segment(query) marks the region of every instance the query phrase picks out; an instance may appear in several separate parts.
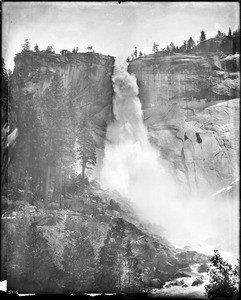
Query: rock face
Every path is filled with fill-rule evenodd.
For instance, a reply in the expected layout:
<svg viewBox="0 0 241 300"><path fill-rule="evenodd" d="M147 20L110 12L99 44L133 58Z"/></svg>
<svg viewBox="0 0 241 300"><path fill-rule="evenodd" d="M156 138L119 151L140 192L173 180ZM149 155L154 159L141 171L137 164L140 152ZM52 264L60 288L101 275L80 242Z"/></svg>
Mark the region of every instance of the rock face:
<svg viewBox="0 0 241 300"><path fill-rule="evenodd" d="M218 55L212 60L207 57L205 58L201 56L176 54L171 56L162 56L159 54L153 54L131 61L128 67L128 71L136 75L141 100L144 108L148 108L158 104L167 105L172 101L179 100L185 100L189 101L204 99L210 100L231 99L237 97L239 90L239 75L236 73L229 73L225 72L221 65L220 59ZM222 63L224 67L225 60L223 57Z"/></svg>
<svg viewBox="0 0 241 300"><path fill-rule="evenodd" d="M159 148L161 157L168 162L171 171L181 184L186 184L190 191L197 191L200 187L207 190L216 190L228 184L238 176L239 154L239 98L239 72L233 73L225 71L211 60L206 57L191 55L176 55L163 57L153 54L130 62L128 72L135 74L139 88L139 95L144 113L144 120L149 132L150 140ZM230 62L234 58L226 55L226 60ZM238 54L235 58L237 61Z"/></svg>
<svg viewBox="0 0 241 300"><path fill-rule="evenodd" d="M14 80L13 84L15 93L22 93L27 96L31 102L31 98L42 94L46 88L50 85L53 74L57 71L62 77L64 86L71 95L72 101L71 105L74 105L79 113L82 108L88 108L93 122L96 128L97 136L96 135L97 142L103 146L103 138L105 135L106 124L111 117L111 108L113 92L111 78L113 73L114 63L114 57L91 52L83 53L66 53L65 55L51 54L40 52L27 51L25 50L15 56L15 67L13 75Z"/></svg>

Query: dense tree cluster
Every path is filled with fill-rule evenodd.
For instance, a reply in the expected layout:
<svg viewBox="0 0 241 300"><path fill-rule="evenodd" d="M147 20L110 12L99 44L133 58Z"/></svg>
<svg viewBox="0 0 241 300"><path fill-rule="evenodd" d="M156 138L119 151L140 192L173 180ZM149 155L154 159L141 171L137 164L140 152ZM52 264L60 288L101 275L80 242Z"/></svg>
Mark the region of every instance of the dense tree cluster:
<svg viewBox="0 0 241 300"><path fill-rule="evenodd" d="M77 139L79 146L78 150L80 162L81 162L82 170L82 177L84 180L85 176L85 170L91 168L90 165L94 166L96 163L96 145L93 136L93 127L87 114L88 113L85 113L78 127L77 135Z"/></svg>
<svg viewBox="0 0 241 300"><path fill-rule="evenodd" d="M7 72L4 61L5 60L1 59L1 88L2 86L1 93L1 181L2 193L7 193L7 173L8 167L13 158L14 152L14 148L16 140L17 135L16 120L16 114L14 110L14 104L11 91L11 81L12 75L11 71Z"/></svg>
<svg viewBox="0 0 241 300"><path fill-rule="evenodd" d="M127 293L140 292L143 286L139 261L133 253L131 243L125 232L125 223L121 218L116 220L108 231L103 246L94 251L93 242L90 237L89 229L84 223L72 218L68 218L65 222L62 220L57 220L53 215L49 220L47 224L40 226L40 222L38 217L26 214L22 217L18 217L4 228L8 233L9 238L7 240L8 250L7 254L8 258L7 270L8 274L8 288L12 290L18 290L22 293L59 293L100 292L123 292ZM21 233L15 226L21 226Z"/></svg>
<svg viewBox="0 0 241 300"><path fill-rule="evenodd" d="M140 291L143 285L141 277L141 271L138 265L138 259L133 255L131 244L129 240L126 241L125 226L123 219L118 219L116 223L111 228L107 233L107 237L104 242L104 246L100 250L98 261L97 268L95 275L97 285L101 291L106 292L136 292Z"/></svg>
<svg viewBox="0 0 241 300"><path fill-rule="evenodd" d="M4 124L8 123L8 108L9 90L9 75L5 67L5 64L3 59L1 59L1 128L3 128Z"/></svg>
<svg viewBox="0 0 241 300"><path fill-rule="evenodd" d="M32 98L30 95L23 94L21 89L14 91L13 95L16 105L15 110L17 117L16 125L19 131L19 135L16 146L16 156L9 171L9 190L23 190L24 192L21 198L31 201L43 199L46 206L48 205L49 194L49 190L53 188L53 196L59 199L61 205L62 183L69 176L74 159L74 151L73 147L75 140L74 129L70 121L70 112L68 108L68 99L66 96L66 91L63 87L62 78L58 73L54 73L51 83L44 93ZM59 185L58 193L55 191Z"/></svg>
<svg viewBox="0 0 241 300"><path fill-rule="evenodd" d="M34 51L37 53L42 53L55 54L55 51L52 46L46 46L48 47L44 50L41 50L41 52L37 43L36 44L34 47ZM30 49L29 43L28 39L25 39L24 44L22 48L23 51L29 51ZM71 53L69 50L62 50L60 51L61 55L64 55L68 53ZM78 53L78 47L74 47L76 48L73 48L72 53L73 53L76 54ZM93 50L93 48L92 47L88 47L88 51Z"/></svg>
<svg viewBox="0 0 241 300"><path fill-rule="evenodd" d="M15 149L13 162L8 171L8 190L4 193L13 200L19 200L23 199L33 204L42 203L47 207L49 201L56 201L62 208L62 196L66 194L66 188L69 184L72 174L75 173L74 166L77 160L75 147L77 138L79 143L79 159L83 169L82 176L84 178L85 169L96 164L95 148L96 146L93 137L93 127L89 127L88 114L84 117L78 117L76 113L77 109L76 105L73 101L72 85L64 89L62 75L57 72L51 74L50 81L50 85L41 93L31 94L23 92L24 83L21 79L30 71L23 68L19 70L19 78L14 77L6 71L3 60L2 61L2 98L1 107L2 121L1 126L9 127L10 132L16 128L18 129L18 136ZM26 39L24 48L28 49L28 42ZM48 47L49 53L53 53L52 47ZM37 44L34 51L39 51Z"/></svg>

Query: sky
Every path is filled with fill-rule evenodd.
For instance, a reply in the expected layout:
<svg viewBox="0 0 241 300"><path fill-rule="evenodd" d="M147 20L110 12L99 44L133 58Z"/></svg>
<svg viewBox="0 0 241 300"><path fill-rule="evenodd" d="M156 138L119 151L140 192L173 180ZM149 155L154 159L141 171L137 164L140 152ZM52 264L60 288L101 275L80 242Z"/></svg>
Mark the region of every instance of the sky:
<svg viewBox="0 0 241 300"><path fill-rule="evenodd" d="M207 39L215 36L218 30L227 34L229 27L233 30L237 30L239 23L239 2L130 2L125 2L120 4L116 1L106 2L57 2L12 2L4 1L2 5L2 52L7 69L14 69L14 56L21 51L25 39L28 39L32 50L37 43L40 50L44 50L48 46L52 46L57 54L62 48L72 51L74 47L78 47L79 52L87 52L87 47L92 46L95 52L115 56L120 63L133 53L136 48L147 54L152 53L153 42L159 43L159 49L163 48L172 42L178 46L191 37L195 42L199 40L201 30L205 31Z"/></svg>

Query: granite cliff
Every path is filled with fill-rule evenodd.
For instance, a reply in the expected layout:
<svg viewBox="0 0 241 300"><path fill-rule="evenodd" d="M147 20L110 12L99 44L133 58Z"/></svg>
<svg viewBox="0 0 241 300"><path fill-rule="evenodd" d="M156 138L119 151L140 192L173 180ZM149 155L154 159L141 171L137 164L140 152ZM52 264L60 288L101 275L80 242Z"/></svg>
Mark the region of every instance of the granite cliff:
<svg viewBox="0 0 241 300"><path fill-rule="evenodd" d="M239 116L239 54L231 54L230 49L225 53L219 49L223 42L223 38L215 39L216 49L213 45L214 41L210 40L199 44L191 54L179 54L164 56L160 53L151 54L131 61L128 66L128 72L136 75L139 91L139 95L144 113L144 122L148 129L150 140L159 148L161 157L167 161L171 171L178 180L188 186L190 191L196 191L201 188L211 192L230 184L238 175L239 155L238 138ZM104 144L107 125L113 116L112 109L113 88L111 79L114 68L114 57L91 52L83 53L66 53L61 55L29 51L23 51L15 56L15 67L13 75L13 93L17 99L19 93L30 100L43 93L50 84L53 74L57 71L62 77L64 86L70 89L72 94L71 104L79 114L88 107L91 118L95 126L95 139L99 148L98 156L101 163L103 155ZM210 49L214 49L212 53Z"/></svg>
<svg viewBox="0 0 241 300"><path fill-rule="evenodd" d="M83 53L67 53L62 55L42 52L36 52L25 50L15 56L15 66L13 74L13 92L16 96L21 93L31 101L34 97L42 94L50 84L54 73L58 72L62 77L64 87L72 92L71 99L71 104L76 110L79 115L80 111L88 108L90 115L95 127L96 139L98 144L103 148L103 139L105 136L105 129L108 121L111 117L111 107L113 92L111 79L114 66L114 57L91 52Z"/></svg>
<svg viewBox="0 0 241 300"><path fill-rule="evenodd" d="M238 69L239 61L239 55L226 55L217 53L200 56L192 54L187 55L179 54L164 57L157 53L130 61L127 72L135 74L139 88L139 95L144 113L144 122L148 128L150 139L159 148L161 157L169 162L170 168L175 176L183 183L187 184L191 192L196 191L200 188L212 191L227 185L238 176L239 154L238 140L239 116L239 75Z"/></svg>

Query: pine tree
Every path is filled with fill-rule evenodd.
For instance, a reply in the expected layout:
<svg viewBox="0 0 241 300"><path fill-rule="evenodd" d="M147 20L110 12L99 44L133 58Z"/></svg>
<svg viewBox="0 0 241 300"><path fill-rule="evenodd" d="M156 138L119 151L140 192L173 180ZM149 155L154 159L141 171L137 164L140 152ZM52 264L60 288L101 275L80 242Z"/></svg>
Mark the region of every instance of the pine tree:
<svg viewBox="0 0 241 300"><path fill-rule="evenodd" d="M2 98L1 105L1 128L3 128L4 124L7 124L8 122L8 108L9 90L9 80L7 71L5 67L4 59L2 57L1 62L1 94Z"/></svg>
<svg viewBox="0 0 241 300"><path fill-rule="evenodd" d="M232 32L230 27L229 26L228 37L231 37L232 36Z"/></svg>
<svg viewBox="0 0 241 300"><path fill-rule="evenodd" d="M96 278L96 282L100 289L104 292L115 292L119 291L120 292L123 288L122 283L123 269L124 255L125 251L124 244L124 238L126 237L125 232L125 225L123 219L118 219L116 222L107 233L107 237L104 242L104 246L102 247L100 251L96 273L95 278Z"/></svg>
<svg viewBox="0 0 241 300"><path fill-rule="evenodd" d="M46 50L45 49L45 53L47 53L54 54L55 52L52 46L48 46Z"/></svg>
<svg viewBox="0 0 241 300"><path fill-rule="evenodd" d="M33 96L23 94L21 87L13 90L13 100L11 106L11 120L16 119L16 121L11 121L12 125L15 122L19 132L13 164L9 172L14 188L14 181L20 189L24 189L26 197L29 193L29 200L44 198L46 206L47 204L49 186L51 180L56 181L56 196L61 205L62 186L71 171L71 168L75 159L74 151L75 137L75 125L72 121L73 117L70 113L70 109L69 100L66 94L66 90L63 86L62 78L59 73L53 74L50 86L41 94ZM16 111L16 118L14 115Z"/></svg>
<svg viewBox="0 0 241 300"><path fill-rule="evenodd" d="M138 260L133 254L131 245L130 240L128 240L126 245L125 262L126 260L125 268L123 276L123 283L122 283L125 292L130 293L136 292L140 292L141 289L143 285L141 277L141 270L138 265Z"/></svg>
<svg viewBox="0 0 241 300"><path fill-rule="evenodd" d="M91 126L89 118L87 112L85 112L82 120L79 125L77 134L78 138L77 141L79 145L78 152L80 156L79 157L82 167L82 179L86 178L85 177L85 170L87 169L91 169L90 165L94 166L96 163L96 147L95 142L93 136L93 127Z"/></svg>
<svg viewBox="0 0 241 300"><path fill-rule="evenodd" d="M221 37L222 35L221 31L219 30L218 29L216 37Z"/></svg>
<svg viewBox="0 0 241 300"><path fill-rule="evenodd" d="M170 45L169 49L170 47L170 53L174 52L175 48L173 41L172 43L171 41Z"/></svg>
<svg viewBox="0 0 241 300"><path fill-rule="evenodd" d="M159 45L154 42L153 45L152 50L154 53L158 52L159 48Z"/></svg>
<svg viewBox="0 0 241 300"><path fill-rule="evenodd" d="M26 232L21 232L17 230L16 236L11 235L12 242L15 247L14 252L11 251L14 249L9 248L9 269L12 272L8 272L9 288L12 289L17 289L23 293L36 293L42 292L54 287L54 280L58 281L59 269L54 262L56 260L56 256L54 252L52 252L43 235L44 230L38 227L36 221L33 217L28 221L26 216L25 219L18 224L26 227L20 227L26 230ZM25 224L21 224L24 220Z"/></svg>
<svg viewBox="0 0 241 300"><path fill-rule="evenodd" d="M38 44L37 46L37 42L34 48L35 52L38 52L36 53L40 52L39 49Z"/></svg>
<svg viewBox="0 0 241 300"><path fill-rule="evenodd" d="M139 53L139 57L142 57L143 55L141 51Z"/></svg>
<svg viewBox="0 0 241 300"><path fill-rule="evenodd" d="M69 108L67 101L66 91L63 86L62 77L57 73L55 73L50 86L45 92L42 98L38 103L38 116L41 121L41 123L43 134L43 155L45 158L45 171L46 169L45 178L45 194L44 199L47 206L48 190L50 179L50 174L51 168L55 167L56 173L56 179L61 181L62 173L74 160L74 131L71 124L71 120ZM60 190L60 205L61 203L61 188Z"/></svg>
<svg viewBox="0 0 241 300"><path fill-rule="evenodd" d="M70 119L73 127L75 131L77 131L76 130L78 123L79 108L79 104L77 100L78 98L78 93L74 86L73 82L70 82L67 92L67 101L69 109L70 115Z"/></svg>
<svg viewBox="0 0 241 300"><path fill-rule="evenodd" d="M204 31L202 29L200 37L200 42L202 42L206 40L206 35Z"/></svg>
<svg viewBox="0 0 241 300"><path fill-rule="evenodd" d="M13 186L18 186L25 190L26 197L30 191L35 185L35 169L37 162L36 157L40 147L36 145L37 141L37 136L36 132L38 125L38 121L36 112L35 101L30 95L24 95L21 90L14 89L12 97L13 96L10 114L12 120L13 118L17 121L14 122L18 130L18 141L16 144L16 148L15 155L12 166L9 171L9 174L12 180ZM31 176L31 187L28 181Z"/></svg>
<svg viewBox="0 0 241 300"><path fill-rule="evenodd" d="M130 60L129 55L126 60L126 61L128 64Z"/></svg>
<svg viewBox="0 0 241 300"><path fill-rule="evenodd" d="M108 292L116 291L117 288L116 285L117 280L115 272L115 263L117 259L117 252L113 251L110 240L110 234L108 231L107 236L107 237L104 242L104 245L100 250L98 261L98 263L95 275L95 280L97 285L103 293L104 292Z"/></svg>
<svg viewBox="0 0 241 300"><path fill-rule="evenodd" d="M26 39L24 40L23 51L28 50L30 50L29 43L28 39Z"/></svg>
<svg viewBox="0 0 241 300"><path fill-rule="evenodd" d="M239 274L239 266L236 265L234 268L229 263L225 262L221 256L218 252L218 250L214 250L215 254L211 259L210 271L208 270L210 276L210 280L209 284L205 286L205 293L208 298L229 299L238 299L239 293L239 281L240 283Z"/></svg>
<svg viewBox="0 0 241 300"><path fill-rule="evenodd" d="M194 41L193 41L192 37L190 37L187 43L187 50L190 51L195 45Z"/></svg>
<svg viewBox="0 0 241 300"><path fill-rule="evenodd" d="M64 260L65 276L64 285L66 286L66 290L68 290L71 292L86 292L89 288L89 290L93 289L94 281L94 265L95 255L93 247L89 240L89 234L87 229L83 226L79 227L76 231L76 224L68 224L68 241L65 247Z"/></svg>
<svg viewBox="0 0 241 300"><path fill-rule="evenodd" d="M64 49L60 51L61 55L67 55L65 54L69 53L71 52L65 49Z"/></svg>

